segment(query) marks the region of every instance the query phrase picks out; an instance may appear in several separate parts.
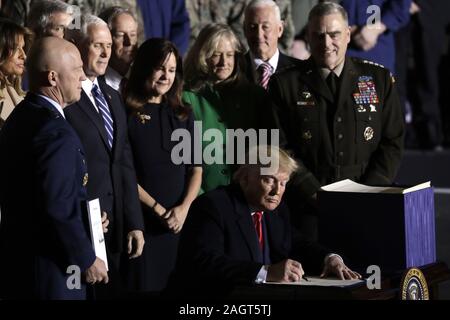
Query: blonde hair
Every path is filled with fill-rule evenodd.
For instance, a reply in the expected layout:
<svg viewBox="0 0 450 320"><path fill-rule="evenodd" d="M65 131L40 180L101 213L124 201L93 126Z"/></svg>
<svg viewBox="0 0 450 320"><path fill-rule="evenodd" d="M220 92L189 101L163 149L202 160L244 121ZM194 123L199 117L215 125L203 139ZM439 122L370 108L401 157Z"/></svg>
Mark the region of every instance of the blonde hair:
<svg viewBox="0 0 450 320"><path fill-rule="evenodd" d="M251 147L247 153L245 159L245 163L240 166L233 176L233 181L238 182L252 169L263 168L270 169L271 172L276 171L280 172L281 171L287 173L289 176L298 170L298 164L288 153L288 152L277 146L273 145L260 145Z"/></svg>
<svg viewBox="0 0 450 320"><path fill-rule="evenodd" d="M211 57L218 46L220 41L225 38L230 41L235 51L235 64L233 72L230 77L223 82L224 84L229 83L234 83L241 80L242 67L244 51L240 41L229 26L224 24L210 24L203 28L187 55L184 63L185 69L185 82L188 89L196 91L202 88L206 85L210 83L210 71L206 60Z"/></svg>

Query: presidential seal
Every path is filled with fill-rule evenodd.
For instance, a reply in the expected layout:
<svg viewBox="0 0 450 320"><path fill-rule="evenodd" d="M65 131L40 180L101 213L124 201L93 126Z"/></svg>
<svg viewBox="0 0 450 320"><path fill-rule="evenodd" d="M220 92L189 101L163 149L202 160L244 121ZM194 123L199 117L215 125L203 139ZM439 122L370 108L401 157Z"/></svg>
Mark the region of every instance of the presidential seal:
<svg viewBox="0 0 450 320"><path fill-rule="evenodd" d="M429 300L429 293L427 283L424 274L419 269L415 268L410 268L403 277L401 284L402 296L402 300Z"/></svg>

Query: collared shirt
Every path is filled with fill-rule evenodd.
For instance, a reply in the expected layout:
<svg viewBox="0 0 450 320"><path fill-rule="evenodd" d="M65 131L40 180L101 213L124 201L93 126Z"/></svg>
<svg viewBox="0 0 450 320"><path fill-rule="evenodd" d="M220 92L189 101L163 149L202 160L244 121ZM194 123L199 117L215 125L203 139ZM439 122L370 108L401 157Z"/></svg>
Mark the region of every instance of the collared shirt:
<svg viewBox="0 0 450 320"><path fill-rule="evenodd" d="M96 77L93 82L89 79L82 81L82 88L89 98L92 103L93 107L95 108L98 113L99 111L96 105L95 99L92 93L92 89L94 84L95 84L99 87L98 79Z"/></svg>
<svg viewBox="0 0 450 320"><path fill-rule="evenodd" d="M106 70L105 76L105 80L108 85L117 91L121 92L120 91L120 86L121 82L124 77L121 75L115 70L109 66L108 66Z"/></svg>
<svg viewBox="0 0 450 320"><path fill-rule="evenodd" d="M65 120L65 116L62 107L57 102L50 98L46 96L39 94L38 95L38 96L43 98L54 106L62 116Z"/></svg>
<svg viewBox="0 0 450 320"><path fill-rule="evenodd" d="M327 68L320 68L319 71L320 74L323 79L326 80L328 76L332 71L339 77L340 77L341 73L342 73L345 62L345 58L344 61L340 64L335 67L334 70L331 70Z"/></svg>
<svg viewBox="0 0 450 320"><path fill-rule="evenodd" d="M253 65L254 79L258 79L259 76L257 70L259 66L263 63L268 63L271 67L271 76L276 71L278 64L280 53L278 49L277 49L274 55L267 61L263 61L262 59L256 58L254 56L250 51L250 55L251 59Z"/></svg>

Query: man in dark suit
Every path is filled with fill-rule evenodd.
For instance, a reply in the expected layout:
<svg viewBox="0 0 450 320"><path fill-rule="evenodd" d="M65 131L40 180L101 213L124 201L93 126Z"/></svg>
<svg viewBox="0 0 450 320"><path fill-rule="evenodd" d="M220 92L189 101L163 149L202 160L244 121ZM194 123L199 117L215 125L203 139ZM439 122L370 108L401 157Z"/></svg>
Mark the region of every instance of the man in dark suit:
<svg viewBox="0 0 450 320"><path fill-rule="evenodd" d="M289 67L295 66L299 60L281 53L278 47L278 41L281 37L284 29L283 22L280 15L280 10L275 1L271 0L253 0L245 9L244 31L249 47L249 52L245 55L246 65L245 73L249 81L260 85L267 89L268 82L272 74Z"/></svg>
<svg viewBox="0 0 450 320"><path fill-rule="evenodd" d="M388 70L371 62L345 57L347 46L350 40L350 31L345 10L340 5L333 3L323 3L314 7L309 15L308 34L312 57L293 68L280 73L272 77L269 90L275 105L275 117L281 132L279 137L285 137L281 144L294 152L295 157L301 161L302 165L297 175L293 178L287 194L289 205L295 208L295 212L310 213L297 218L301 220L296 224L302 227L304 232L313 238L317 238L316 205L316 192L324 185L344 179L350 179L371 185L390 185L393 181L400 163L403 149L404 126L401 106L393 79ZM303 208L306 199L313 207Z"/></svg>
<svg viewBox="0 0 450 320"><path fill-rule="evenodd" d="M82 84L83 88L80 101L66 108L65 115L79 136L84 147L86 154L90 182L87 189L89 199L99 198L102 210L107 213L110 224L105 238L112 283L106 293L107 297L115 296L120 293L120 282L121 252L125 246L130 258L134 258L141 255L144 243L143 232L143 219L138 196L136 177L128 138L125 109L119 94L98 77L104 75L111 53L112 40L110 32L106 23L98 17L90 15L81 16L81 28L68 30L66 36L77 44L83 60L83 68L87 78ZM101 287L96 292L103 291Z"/></svg>
<svg viewBox="0 0 450 320"><path fill-rule="evenodd" d="M72 127L66 121L62 110L68 104L76 102L80 97L81 81L85 79L79 52L73 44L55 37L39 39L34 45L28 57L27 64L30 80L30 91L23 101L12 112L0 134L0 149L2 153L0 160L0 204L2 212L0 228L0 298L13 299L23 298L54 299L86 299L86 283L108 282L108 276L104 262L95 256L82 215L85 208L87 175L83 147ZM85 273L85 278L81 279L81 272Z"/></svg>
<svg viewBox="0 0 450 320"><path fill-rule="evenodd" d="M333 273L342 279L355 279L361 276L347 267L340 256L330 253L324 248L301 237L291 228L288 209L282 202L283 193L290 176L297 168L296 162L282 150L274 146L251 147L247 159L257 159L257 161L248 161L238 169L234 176L235 184L208 192L194 201L181 235L177 265L172 284L180 286L179 292L183 292L183 288L189 292L196 287L199 293L205 293L209 295L213 292L225 294L235 286L267 281L288 282L300 281L305 272L326 275ZM260 165L261 155L269 155L269 167Z"/></svg>

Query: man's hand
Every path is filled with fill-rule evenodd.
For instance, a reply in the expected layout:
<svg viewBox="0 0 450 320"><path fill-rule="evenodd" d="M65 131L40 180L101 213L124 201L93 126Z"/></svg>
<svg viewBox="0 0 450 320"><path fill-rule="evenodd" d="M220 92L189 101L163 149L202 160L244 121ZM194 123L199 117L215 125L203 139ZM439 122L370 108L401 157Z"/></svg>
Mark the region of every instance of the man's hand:
<svg viewBox="0 0 450 320"><path fill-rule="evenodd" d="M136 258L140 256L141 256L145 242L143 234L144 233L140 230L134 230L129 232L127 236L128 248L128 254L130 259Z"/></svg>
<svg viewBox="0 0 450 320"><path fill-rule="evenodd" d="M272 282L297 282L301 279L304 274L304 272L300 263L294 260L287 259L275 264L268 266L267 279L265 280Z"/></svg>
<svg viewBox="0 0 450 320"><path fill-rule="evenodd" d="M94 262L85 272L85 279L86 283L93 284L102 282L106 284L109 280L108 275L104 261L96 257L95 261Z"/></svg>
<svg viewBox="0 0 450 320"><path fill-rule="evenodd" d="M103 233L107 233L108 231L109 219L107 219L107 213L103 211L101 219L102 223L102 225Z"/></svg>
<svg viewBox="0 0 450 320"><path fill-rule="evenodd" d="M325 265L322 274L319 276L322 278L327 276L331 273L337 275L339 279L343 280L348 279L360 279L361 275L357 272L353 271L346 266L343 261L342 258L337 255L332 255L326 259Z"/></svg>

